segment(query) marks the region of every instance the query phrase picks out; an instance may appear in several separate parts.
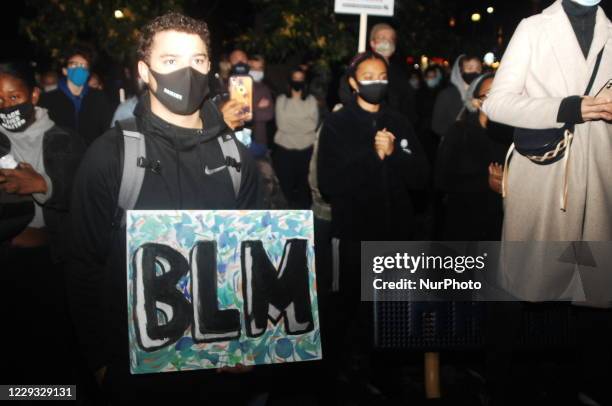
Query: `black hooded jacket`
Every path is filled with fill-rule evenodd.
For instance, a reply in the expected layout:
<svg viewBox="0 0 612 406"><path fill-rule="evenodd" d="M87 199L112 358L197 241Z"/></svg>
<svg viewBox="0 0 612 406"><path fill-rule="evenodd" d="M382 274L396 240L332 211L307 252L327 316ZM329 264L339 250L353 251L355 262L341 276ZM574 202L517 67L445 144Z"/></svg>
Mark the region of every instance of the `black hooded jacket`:
<svg viewBox="0 0 612 406"><path fill-rule="evenodd" d="M354 100L340 110L328 116L321 130L318 155L318 184L323 197L332 204L332 231L338 238L356 241L375 240L399 240L410 239L413 232L413 212L409 191L424 188L429 176L428 162L408 118L382 105L379 112L371 113L364 110ZM377 131L386 129L396 136L394 153L381 161L374 148L374 141Z"/></svg>
<svg viewBox="0 0 612 406"><path fill-rule="evenodd" d="M80 111L76 111L73 103L60 88L42 94L39 103L40 106L48 109L50 117L57 125L67 129L71 129L79 135L86 146L88 146L99 136L105 132L109 127L112 116L111 106L107 100L105 95L102 91L90 88L87 91L82 97L81 107Z"/></svg>
<svg viewBox="0 0 612 406"><path fill-rule="evenodd" d="M77 173L72 198L71 226L72 230L72 253L67 272L68 291L79 342L89 367L94 370L107 365L119 365L126 370L129 366L127 305L125 228L114 227L113 222L116 211L122 171L123 137L114 127L96 140L88 150ZM241 159L241 184L239 194L236 198L228 169L207 175L204 168L214 169L225 165L225 159L216 138L230 132L213 102L206 101L201 110L204 130L180 128L164 121L151 112L149 95L144 95L135 109L138 130L145 135L147 159L160 162L160 170L147 169L135 209L258 209L262 207L262 196L257 169L245 148L238 142Z"/></svg>

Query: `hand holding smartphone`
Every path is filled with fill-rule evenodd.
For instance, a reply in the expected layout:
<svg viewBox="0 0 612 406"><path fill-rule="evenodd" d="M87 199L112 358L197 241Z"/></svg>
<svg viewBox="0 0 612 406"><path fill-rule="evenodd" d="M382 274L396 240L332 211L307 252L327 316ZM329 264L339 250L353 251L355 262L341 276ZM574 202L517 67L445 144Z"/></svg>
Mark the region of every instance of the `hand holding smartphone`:
<svg viewBox="0 0 612 406"><path fill-rule="evenodd" d="M611 79L606 82L606 83L598 92L595 97L595 99L603 99L612 100L612 79Z"/></svg>
<svg viewBox="0 0 612 406"><path fill-rule="evenodd" d="M244 121L248 121L252 120L253 104L253 80L250 76L244 75L234 75L229 77L229 82L228 89L229 87L230 100L234 100L240 103L242 107L242 112L244 117Z"/></svg>
<svg viewBox="0 0 612 406"><path fill-rule="evenodd" d="M581 109L582 119L585 121L591 121L604 120L608 122L612 122L612 78L606 82L606 83L596 94L594 97L583 97L581 103Z"/></svg>

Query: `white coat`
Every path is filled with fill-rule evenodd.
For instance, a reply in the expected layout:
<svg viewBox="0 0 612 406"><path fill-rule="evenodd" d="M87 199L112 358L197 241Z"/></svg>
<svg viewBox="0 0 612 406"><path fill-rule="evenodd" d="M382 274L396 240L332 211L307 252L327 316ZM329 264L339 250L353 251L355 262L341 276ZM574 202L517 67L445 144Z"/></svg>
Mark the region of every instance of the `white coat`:
<svg viewBox="0 0 612 406"><path fill-rule="evenodd" d="M608 241L591 247L597 266L588 269L555 260L567 250L567 244L533 244L532 249L505 249L506 258L512 257L501 272L504 285L515 295L528 301L551 300L562 297L578 301L601 302L612 300L612 171L612 126L602 121L577 124L572 145L568 171L569 181L566 211L560 209L564 171L563 160L547 165L539 165L515 152L509 164L507 195L504 202L505 214L503 233L503 241ZM594 95L612 76L612 25L600 7L597 12L593 39L586 61L560 0L541 13L523 20L517 28L503 57L489 96L482 109L491 120L517 127L535 129L560 128L563 124L556 121L561 102L565 97L584 94L599 52L606 45L599 70L590 94Z"/></svg>

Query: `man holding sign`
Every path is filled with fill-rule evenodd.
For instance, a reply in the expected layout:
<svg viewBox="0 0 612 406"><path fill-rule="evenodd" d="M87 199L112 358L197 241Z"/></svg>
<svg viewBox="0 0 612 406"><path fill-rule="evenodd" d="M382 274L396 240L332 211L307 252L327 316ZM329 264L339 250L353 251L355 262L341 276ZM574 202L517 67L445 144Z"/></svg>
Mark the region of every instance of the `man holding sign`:
<svg viewBox="0 0 612 406"><path fill-rule="evenodd" d="M142 30L138 46L138 70L149 91L141 97L135 110L135 121L123 121L94 142L88 151L77 174L74 188L71 225L73 237L71 262L66 274L77 335L88 365L113 402L159 400L162 393L173 392L173 400L189 399L191 390L201 390L204 383L216 390L215 374L190 373L172 374L131 375L129 359L126 278L126 209L169 210L260 209L263 202L257 170L246 151L226 125L221 114L212 102L206 99L209 90L210 50L209 32L206 23L175 13L169 13L153 20ZM139 146L130 143L135 139Z"/></svg>

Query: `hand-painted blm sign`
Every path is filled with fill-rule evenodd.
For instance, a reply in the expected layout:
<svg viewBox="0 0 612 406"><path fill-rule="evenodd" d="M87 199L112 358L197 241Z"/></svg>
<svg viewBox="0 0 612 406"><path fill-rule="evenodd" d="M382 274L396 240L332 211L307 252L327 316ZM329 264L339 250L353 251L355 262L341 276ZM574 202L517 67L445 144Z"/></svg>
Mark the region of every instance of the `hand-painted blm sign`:
<svg viewBox="0 0 612 406"><path fill-rule="evenodd" d="M249 365L321 359L321 352L315 278L312 215L311 211L129 211L127 224L128 300L131 373L142 373L211 368L240 364Z"/></svg>

